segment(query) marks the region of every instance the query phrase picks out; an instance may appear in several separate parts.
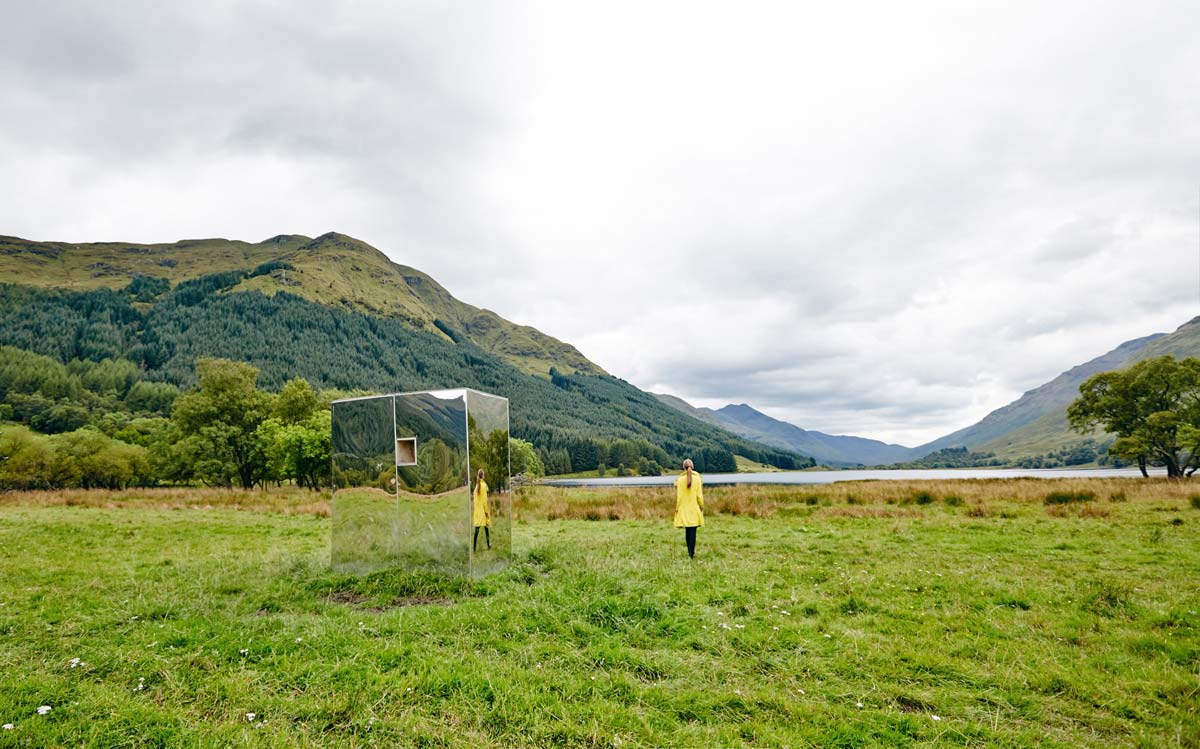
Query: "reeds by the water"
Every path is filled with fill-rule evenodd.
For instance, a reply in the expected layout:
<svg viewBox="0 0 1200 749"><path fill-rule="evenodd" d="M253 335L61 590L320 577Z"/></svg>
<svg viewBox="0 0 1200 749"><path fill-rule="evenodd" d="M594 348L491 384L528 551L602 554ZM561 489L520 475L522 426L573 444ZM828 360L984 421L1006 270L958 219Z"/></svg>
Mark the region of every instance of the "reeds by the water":
<svg viewBox="0 0 1200 749"><path fill-rule="evenodd" d="M861 481L816 485L749 485L710 487L705 492L707 514L767 518L781 514L864 518L879 517L910 517L939 508L973 518L1004 517L1015 512L1043 512L1055 516L1108 517L1119 503L1154 501L1197 507L1199 496L1189 481L1123 478L1022 478L903 481ZM330 516L329 494L290 487L251 490L183 487L104 490L17 491L0 493L0 505L101 507L113 509L232 510ZM671 487L564 488L531 485L518 491L513 498L514 517L519 520L670 520L674 511L674 495Z"/></svg>

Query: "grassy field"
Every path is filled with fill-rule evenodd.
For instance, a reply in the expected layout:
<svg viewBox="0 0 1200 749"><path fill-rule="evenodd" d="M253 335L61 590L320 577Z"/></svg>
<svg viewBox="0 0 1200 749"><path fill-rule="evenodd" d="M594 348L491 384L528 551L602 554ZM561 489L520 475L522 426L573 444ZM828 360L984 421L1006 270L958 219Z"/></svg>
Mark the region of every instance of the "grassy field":
<svg viewBox="0 0 1200 749"><path fill-rule="evenodd" d="M514 502L514 566L476 581L391 572L349 577L330 572L328 503L304 492L146 491L0 494L0 725L0 747L19 746L791 746L1200 746L1200 501L1186 484L1123 479L865 483L815 487L728 487L706 491L711 509L695 562L687 559L666 492L534 489Z"/></svg>

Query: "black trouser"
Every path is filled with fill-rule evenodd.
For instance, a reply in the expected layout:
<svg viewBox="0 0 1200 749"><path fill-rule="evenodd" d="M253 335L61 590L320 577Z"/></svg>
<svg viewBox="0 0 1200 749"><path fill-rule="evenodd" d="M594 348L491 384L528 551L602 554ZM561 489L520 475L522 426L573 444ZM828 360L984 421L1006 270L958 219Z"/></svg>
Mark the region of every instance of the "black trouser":
<svg viewBox="0 0 1200 749"><path fill-rule="evenodd" d="M477 550L477 544L478 532L481 527L485 530L485 540L487 545L487 549L490 549L490 532L488 526L476 526L474 527L473 544L473 550Z"/></svg>
<svg viewBox="0 0 1200 749"><path fill-rule="evenodd" d="M695 557L695 550L697 534L697 527L685 527L685 536L689 557Z"/></svg>

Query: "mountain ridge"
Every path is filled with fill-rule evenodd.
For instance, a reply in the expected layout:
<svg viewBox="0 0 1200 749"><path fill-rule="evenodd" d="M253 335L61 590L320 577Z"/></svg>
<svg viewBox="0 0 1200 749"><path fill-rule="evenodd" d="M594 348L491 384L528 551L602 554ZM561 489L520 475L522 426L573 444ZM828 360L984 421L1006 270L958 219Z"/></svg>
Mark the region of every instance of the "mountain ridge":
<svg viewBox="0 0 1200 749"><path fill-rule="evenodd" d="M427 274L391 262L379 251L344 235L329 234L313 239L299 235L279 235L255 244L226 240L191 240L163 245L37 243L0 237L0 338L20 361L21 352L50 357L65 366L80 360L142 370L144 379L186 387L196 382L195 361L202 357L245 361L258 368L261 387L276 390L297 376L322 389L387 392L463 386L503 395L513 403L513 434L533 442L563 473L624 464L629 470L670 465L690 456L702 470L736 470L735 454L784 469L810 466L809 458L750 441L716 425L678 413L629 383L603 372L566 343L550 351L537 348L543 334L457 300ZM59 392L27 397L8 411L26 424L35 415L66 408L91 425L120 429L110 415ZM380 315L381 304L389 305L394 314Z"/></svg>
<svg viewBox="0 0 1200 749"><path fill-rule="evenodd" d="M999 457L1012 457L1049 452L1088 438L1071 430L1066 417L1066 406L1079 394L1077 384L1070 398L1043 412L1035 419L1017 428L976 444L977 449L996 453ZM1086 366L1128 347L1122 360L1100 371L1124 368L1143 360L1164 355L1172 355L1177 357L1200 356L1200 316L1186 322L1170 333L1159 333L1126 342L1107 354L1082 366ZM1096 438L1107 438L1103 432L1097 431L1091 435ZM1073 368L1065 375L1079 368Z"/></svg>
<svg viewBox="0 0 1200 749"><path fill-rule="evenodd" d="M928 453L951 447L979 448L986 452L995 452L1002 457L1019 457L1012 454L1011 445L1004 441L1006 436L1050 414L1062 412L1062 421L1065 426L1065 408L1079 395L1079 386L1089 377L1100 372L1118 368L1148 344L1167 335L1161 332L1122 342L1113 349L1088 361L1070 368L1043 384L1024 393L1014 401L991 412L978 422L919 446L915 449ZM1082 435L1077 435L1076 440L1083 439Z"/></svg>
<svg viewBox="0 0 1200 749"><path fill-rule="evenodd" d="M410 326L452 341L459 334L525 372L548 379L551 366L567 373L606 374L573 346L533 328L510 322L490 310L460 301L427 273L392 261L385 253L363 241L333 231L313 238L297 234L280 234L256 243L220 238L180 240L176 242L146 244L122 242L76 243L31 240L0 235L0 277L37 287L81 290L122 287L138 276L167 279L171 285L208 275L276 263L281 265L270 272L244 279L232 291L258 291L269 296L284 290L315 302L405 321Z"/></svg>
<svg viewBox="0 0 1200 749"><path fill-rule="evenodd" d="M796 451L829 465L839 467L862 465L877 465L908 460L919 456L914 454L912 448L849 435L832 435L805 429L762 413L748 404L728 404L719 409L696 407L681 398L670 394L652 393L660 401L699 418L724 427L741 436L775 447Z"/></svg>

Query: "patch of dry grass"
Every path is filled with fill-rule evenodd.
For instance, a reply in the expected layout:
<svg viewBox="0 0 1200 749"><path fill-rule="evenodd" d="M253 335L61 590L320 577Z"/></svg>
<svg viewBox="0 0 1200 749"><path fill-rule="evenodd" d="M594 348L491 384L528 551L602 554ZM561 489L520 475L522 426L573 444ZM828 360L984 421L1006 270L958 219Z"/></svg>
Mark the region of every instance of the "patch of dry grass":
<svg viewBox="0 0 1200 749"><path fill-rule="evenodd" d="M79 489L0 492L0 506L87 507L114 509L137 509L210 510L217 509L268 512L290 515L305 514L324 517L330 516L329 494L295 487L281 487L252 490L186 487L167 488L140 488L120 490Z"/></svg>
<svg viewBox="0 0 1200 749"><path fill-rule="evenodd" d="M818 485L743 485L706 488L706 513L763 518L782 514L867 518L914 517L934 507L976 518L1042 513L1047 496L1069 494L1096 496L1096 501L1050 514L1097 518L1111 517L1116 503L1158 501L1185 508L1195 490L1191 484L1159 478L1122 478L1036 478L842 482ZM675 500L670 487L567 488L536 486L521 490L514 502L514 514L521 519L643 520L672 518Z"/></svg>
<svg viewBox="0 0 1200 749"><path fill-rule="evenodd" d="M977 518L1044 512L1057 517L1108 518L1116 513L1119 503L1156 501L1186 509L1196 492L1194 483L1156 478L1021 478L906 481L862 481L815 485L743 485L706 488L706 513L757 518L773 517L779 514L861 518L915 517L933 508ZM144 489L98 490L15 491L0 493L0 506L72 506L123 509L151 508L185 510L224 509L326 517L330 516L329 494L291 487L250 490L180 487ZM532 486L518 490L513 503L515 518L526 520L664 520L674 516L674 497L671 487L609 487L600 488ZM1049 496L1094 494L1094 502L1044 505Z"/></svg>

